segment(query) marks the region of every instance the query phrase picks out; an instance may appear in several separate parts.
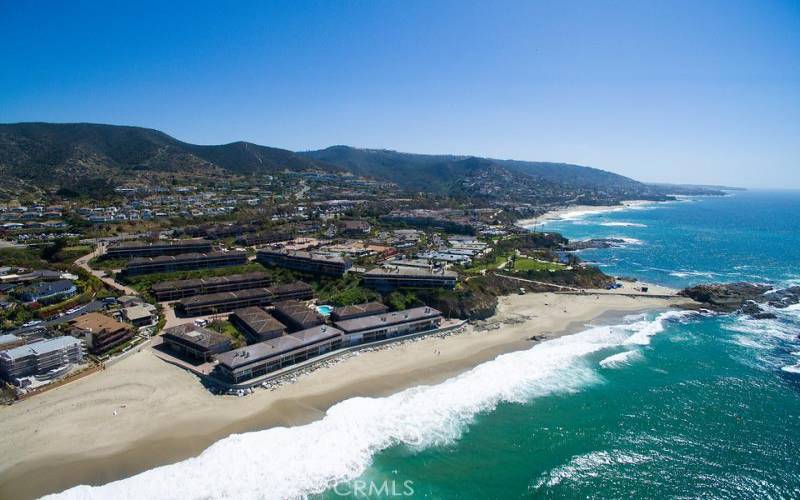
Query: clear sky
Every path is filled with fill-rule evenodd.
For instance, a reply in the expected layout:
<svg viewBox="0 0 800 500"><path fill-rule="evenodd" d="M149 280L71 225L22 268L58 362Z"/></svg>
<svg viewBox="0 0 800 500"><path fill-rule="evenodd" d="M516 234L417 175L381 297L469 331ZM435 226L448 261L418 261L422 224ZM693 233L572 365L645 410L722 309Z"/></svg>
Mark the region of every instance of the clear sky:
<svg viewBox="0 0 800 500"><path fill-rule="evenodd" d="M188 142L212 144L243 140L296 150L313 149L339 144L429 153L453 153L530 160L562 161L599 167L648 181L718 183L759 187L800 187L800 1L522 1L321 1L317 2L173 1L38 1L0 0L0 122L34 121L114 123L154 127Z"/></svg>

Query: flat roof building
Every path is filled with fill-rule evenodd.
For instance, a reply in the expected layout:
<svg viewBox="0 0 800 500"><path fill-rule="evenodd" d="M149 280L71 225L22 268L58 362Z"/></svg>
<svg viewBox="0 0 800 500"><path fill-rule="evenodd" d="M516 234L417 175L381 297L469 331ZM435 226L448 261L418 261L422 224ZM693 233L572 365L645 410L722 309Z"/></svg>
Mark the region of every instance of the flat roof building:
<svg viewBox="0 0 800 500"><path fill-rule="evenodd" d="M247 252L232 251L229 252L189 253L170 256L148 257L135 258L130 260L123 272L127 276L154 273L190 270L246 264L247 260Z"/></svg>
<svg viewBox="0 0 800 500"><path fill-rule="evenodd" d="M158 301L174 300L197 295L266 287L272 284L268 274L263 272L251 272L253 273L238 274L223 276L158 282L152 285L151 291Z"/></svg>
<svg viewBox="0 0 800 500"><path fill-rule="evenodd" d="M281 285L265 288L258 288L194 296L180 299L175 308L186 316L194 316L208 314L216 314L252 306L264 307L288 299L309 299L313 297L313 290L310 285L302 282L297 282L285 285Z"/></svg>
<svg viewBox="0 0 800 500"><path fill-rule="evenodd" d="M111 258L122 258L173 255L196 252L205 253L212 250L210 241L198 239L187 239L185 240L161 241L152 242L138 241L125 241L109 246L105 255Z"/></svg>
<svg viewBox="0 0 800 500"><path fill-rule="evenodd" d="M325 325L320 325L309 329L279 337L227 352L217 356L218 363L217 368L222 376L233 383L238 383L315 357L341 347L342 339L342 332L336 328Z"/></svg>
<svg viewBox="0 0 800 500"><path fill-rule="evenodd" d="M377 314L388 312L388 307L379 302L369 302L365 303L334 308L331 314L331 319L334 321L339 321Z"/></svg>
<svg viewBox="0 0 800 500"><path fill-rule="evenodd" d="M361 276L365 286L380 291L389 291L399 288L442 288L451 289L455 288L457 277L457 272L441 269L429 269L413 267L390 266L392 267L379 267L366 272Z"/></svg>
<svg viewBox="0 0 800 500"><path fill-rule="evenodd" d="M352 265L351 261L338 256L302 251L296 251L281 249L262 249L257 252L257 261L263 265L268 266L285 268L313 274L319 274L333 276L342 276Z"/></svg>
<svg viewBox="0 0 800 500"><path fill-rule="evenodd" d="M262 232L260 233L244 235L236 239L236 244L245 246L264 245L293 240L291 233L275 232Z"/></svg>
<svg viewBox="0 0 800 500"><path fill-rule="evenodd" d="M108 316L96 312L92 312L80 316L68 322L72 328L73 334L84 337L88 348L92 354L102 354L123 343L129 340L134 336L134 332L131 327Z"/></svg>
<svg viewBox="0 0 800 500"><path fill-rule="evenodd" d="M365 316L334 322L334 326L344 332L346 345L354 345L366 342L370 342L433 329L440 325L442 318L441 312L431 307L423 306L402 311Z"/></svg>
<svg viewBox="0 0 800 500"><path fill-rule="evenodd" d="M229 321L247 336L248 343L255 343L282 336L286 333L286 326L264 310L258 307L249 307L235 311L229 316Z"/></svg>
<svg viewBox="0 0 800 500"><path fill-rule="evenodd" d="M47 378L51 375L61 374L64 367L81 362L83 358L83 348L79 339L69 336L64 336L24 345L0 352L0 374L5 379L13 383L19 384L19 378L30 376L38 376Z"/></svg>
<svg viewBox="0 0 800 500"><path fill-rule="evenodd" d="M185 324L165 329L162 335L164 343L171 349L192 358L202 361L209 361L213 356L230 350L232 347L231 339L225 335L193 324Z"/></svg>

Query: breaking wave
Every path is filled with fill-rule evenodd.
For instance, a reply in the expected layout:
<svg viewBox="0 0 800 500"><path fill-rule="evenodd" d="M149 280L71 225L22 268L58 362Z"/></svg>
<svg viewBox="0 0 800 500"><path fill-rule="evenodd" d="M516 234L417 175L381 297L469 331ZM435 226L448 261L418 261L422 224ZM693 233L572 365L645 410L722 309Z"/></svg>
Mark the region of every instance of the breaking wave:
<svg viewBox="0 0 800 500"><path fill-rule="evenodd" d="M624 242L619 246L623 247L629 245L641 245L645 243L642 240L635 238L620 236L611 236L610 239L622 240L620 241Z"/></svg>
<svg viewBox="0 0 800 500"><path fill-rule="evenodd" d="M599 365L604 368L617 368L625 366L637 360L642 359L642 355L640 351L636 350L631 350L629 351L624 351L607 357L600 361Z"/></svg>
<svg viewBox="0 0 800 500"><path fill-rule="evenodd" d="M646 224L629 222L628 222L605 222L598 225L609 227L635 227L644 228L648 226Z"/></svg>
<svg viewBox="0 0 800 500"><path fill-rule="evenodd" d="M479 413L492 411L500 403L521 403L552 394L576 392L603 381L587 356L610 348L647 344L652 336L664 330L666 322L684 317L688 313L671 311L650 319L642 316L632 317L629 324L592 327L580 333L537 344L530 349L503 355L438 385L413 387L388 397L378 398L359 397L346 400L331 407L322 419L307 425L232 435L212 445L197 457L149 470L129 478L94 487L82 485L46 498L75 499L138 499L142 498L181 499L233 498L248 499L300 497L322 492L339 483L357 478L369 467L375 454L390 447L401 445L416 451L435 446L448 445L458 439Z"/></svg>
<svg viewBox="0 0 800 500"><path fill-rule="evenodd" d="M800 374L800 363L793 365L783 366L781 369L786 372L796 374Z"/></svg>
<svg viewBox="0 0 800 500"><path fill-rule="evenodd" d="M626 452L617 450L597 451L573 457L569 463L555 468L542 475L532 489L537 491L543 487L554 487L565 481L575 481L587 476L595 477L600 475L599 471L605 469L616 469L621 466L632 466L653 461L655 457L638 453Z"/></svg>

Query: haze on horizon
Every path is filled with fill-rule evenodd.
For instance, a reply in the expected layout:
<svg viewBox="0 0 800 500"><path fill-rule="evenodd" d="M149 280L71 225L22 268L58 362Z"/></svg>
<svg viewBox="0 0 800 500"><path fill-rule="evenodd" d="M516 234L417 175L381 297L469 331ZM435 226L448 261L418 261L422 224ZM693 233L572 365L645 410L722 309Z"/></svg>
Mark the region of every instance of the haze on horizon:
<svg viewBox="0 0 800 500"><path fill-rule="evenodd" d="M642 181L738 185L748 187L800 188L800 3L791 1L751 2L461 2L228 2L137 2L33 3L0 1L0 122L36 121L108 123L156 128L186 142L216 144L241 140L295 150L316 149L338 144L421 153L444 153L574 163L610 170Z"/></svg>

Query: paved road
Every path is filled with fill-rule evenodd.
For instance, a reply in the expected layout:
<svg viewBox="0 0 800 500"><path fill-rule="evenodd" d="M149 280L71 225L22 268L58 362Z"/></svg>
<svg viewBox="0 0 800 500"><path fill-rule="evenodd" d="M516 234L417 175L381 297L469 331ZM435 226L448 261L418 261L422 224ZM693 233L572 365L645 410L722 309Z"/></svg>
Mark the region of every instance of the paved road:
<svg viewBox="0 0 800 500"><path fill-rule="evenodd" d="M544 286L553 287L562 290L566 290L578 292L583 291L577 288L550 283L531 280L518 277L495 273L496 275L502 277L523 282L536 284Z"/></svg>
<svg viewBox="0 0 800 500"><path fill-rule="evenodd" d="M94 251L77 259L74 263L93 275L111 287L121 291L127 295L139 295L137 291L118 282L108 275L105 271L92 269L88 264L90 260L106 253L106 246L104 243L100 243Z"/></svg>
<svg viewBox="0 0 800 500"><path fill-rule="evenodd" d="M45 321L39 325L11 330L3 333L15 334L13 335L22 336L30 335L42 328L65 323L83 314L91 312L95 312L103 310L105 306L102 301L95 300L84 305L76 312L49 320Z"/></svg>

